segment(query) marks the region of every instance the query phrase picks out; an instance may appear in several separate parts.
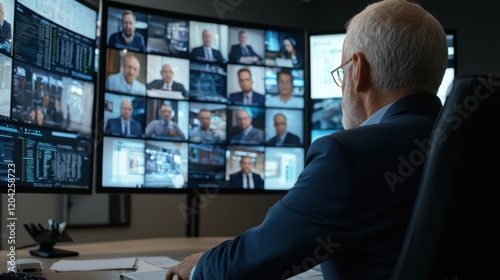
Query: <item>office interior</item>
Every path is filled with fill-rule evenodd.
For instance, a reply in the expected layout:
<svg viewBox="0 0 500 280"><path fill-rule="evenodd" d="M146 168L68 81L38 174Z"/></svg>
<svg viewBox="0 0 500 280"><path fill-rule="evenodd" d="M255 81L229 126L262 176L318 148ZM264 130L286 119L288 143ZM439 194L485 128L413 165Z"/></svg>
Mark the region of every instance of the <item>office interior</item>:
<svg viewBox="0 0 500 280"><path fill-rule="evenodd" d="M152 8L212 18L218 21L230 20L295 28L312 32L327 31L342 31L348 19L366 6L367 1L287 0L240 0L236 1L220 0L170 0L164 1L142 0L141 5ZM481 0L473 2L453 1L449 0L439 1L422 0L417 2L437 18L442 24L444 28L456 30L457 38L455 54L457 62L456 74L479 74L500 76L500 53L497 48L500 44L500 37L496 36L498 24L496 19L497 13L492 0ZM123 226L106 226L106 222L97 221L90 226L69 228L73 242L90 242L162 237L173 237L186 236L187 219L186 214L187 196L183 194L164 194L160 195L142 194L132 194L130 224ZM258 225L269 208L285 194L225 195L210 194L204 197L200 209L199 236L234 236L253 226ZM45 223L49 217L62 222L67 214L64 210L68 198L58 194L16 194L17 224L30 223ZM1 249L8 248L6 229L7 218L6 194L1 194ZM16 238L16 244L18 248L35 244L24 228L18 227ZM90 207L87 217L99 217L108 208ZM94 194L90 197L99 205L106 204L106 194ZM100 0L87 0L90 5L99 6ZM118 2L134 5L136 0L119 0ZM228 7L226 2L232 2L231 9L225 10L220 7Z"/></svg>

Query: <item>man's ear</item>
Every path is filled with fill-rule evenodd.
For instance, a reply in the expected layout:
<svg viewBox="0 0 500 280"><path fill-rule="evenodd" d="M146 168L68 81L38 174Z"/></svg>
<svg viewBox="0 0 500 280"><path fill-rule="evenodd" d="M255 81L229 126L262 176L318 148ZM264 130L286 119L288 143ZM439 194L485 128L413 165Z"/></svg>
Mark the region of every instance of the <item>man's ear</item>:
<svg viewBox="0 0 500 280"><path fill-rule="evenodd" d="M365 91L370 85L370 72L371 74L370 66L366 58L362 52L355 52L352 57L352 63L353 63L352 67L353 86L355 91L360 92Z"/></svg>

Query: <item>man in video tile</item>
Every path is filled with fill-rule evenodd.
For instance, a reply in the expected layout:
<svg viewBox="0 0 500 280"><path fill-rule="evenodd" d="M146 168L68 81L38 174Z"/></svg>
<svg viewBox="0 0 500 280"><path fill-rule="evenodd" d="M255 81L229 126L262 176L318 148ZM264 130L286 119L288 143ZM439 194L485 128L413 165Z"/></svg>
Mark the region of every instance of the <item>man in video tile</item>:
<svg viewBox="0 0 500 280"><path fill-rule="evenodd" d="M202 32L203 44L203 46L193 48L190 54L191 59L201 60L204 61L222 62L225 60L224 59L220 51L211 47L212 43L212 34L210 30L205 28Z"/></svg>
<svg viewBox="0 0 500 280"><path fill-rule="evenodd" d="M245 31L240 31L238 35L239 44L232 45L229 57L229 62L233 63L254 64L261 64L263 58L257 54L250 45L247 45L247 41L248 37Z"/></svg>
<svg viewBox="0 0 500 280"><path fill-rule="evenodd" d="M240 92L231 93L229 96L229 100L234 104L241 105L249 105L264 106L265 100L264 95L253 91L253 81L250 70L246 68L243 68L238 71L238 79L241 90Z"/></svg>
<svg viewBox="0 0 500 280"><path fill-rule="evenodd" d="M244 109L240 109L237 113L237 119L238 125L232 129L233 133L233 137L231 139L231 144L241 144L260 145L264 143L264 133L262 129L257 128L252 125L252 117L249 111Z"/></svg>
<svg viewBox="0 0 500 280"><path fill-rule="evenodd" d="M133 12L129 10L125 10L122 15L122 29L124 30L115 33L110 36L108 44L110 47L119 48L125 48L133 51L137 51L146 52L146 47L144 37L139 33L135 31L136 18Z"/></svg>
<svg viewBox="0 0 500 280"><path fill-rule="evenodd" d="M140 123L132 118L131 118L133 111L132 102L128 99L124 99L121 104L120 111L120 117L116 118L108 119L105 130L105 134L110 135L130 137L142 137L142 127Z"/></svg>
<svg viewBox="0 0 500 280"><path fill-rule="evenodd" d="M247 156L243 156L240 161L241 170L237 172L230 175L230 179L227 188L246 189L264 189L264 182L260 175L256 173L252 172L252 170L254 167L254 163L251 157Z"/></svg>
<svg viewBox="0 0 500 280"><path fill-rule="evenodd" d="M187 97L187 91L184 86L184 85L173 80L174 73L172 67L168 64L164 64L160 73L162 78L163 79L158 79L151 82L146 85L147 90L148 89L156 89L168 91L176 91L181 92L184 97Z"/></svg>
<svg viewBox="0 0 500 280"><path fill-rule="evenodd" d="M279 113L274 116L274 125L276 132L276 136L272 137L266 144L270 146L278 146L278 147L282 146L295 147L300 146L300 140L298 136L294 134L287 131L287 120L284 114Z"/></svg>

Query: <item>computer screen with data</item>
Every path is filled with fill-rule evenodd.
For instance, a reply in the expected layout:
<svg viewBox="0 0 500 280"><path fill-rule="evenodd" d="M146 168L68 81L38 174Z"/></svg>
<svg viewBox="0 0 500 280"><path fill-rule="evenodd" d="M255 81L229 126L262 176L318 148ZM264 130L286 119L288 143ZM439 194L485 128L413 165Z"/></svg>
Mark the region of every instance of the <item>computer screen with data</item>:
<svg viewBox="0 0 500 280"><path fill-rule="evenodd" d="M96 77L95 65L97 9L75 0L34 1L30 0L2 0L4 17L0 42L0 152L0 189L5 193L10 186L15 186L15 192L35 192L88 194L92 192L93 146L93 131Z"/></svg>
<svg viewBox="0 0 500 280"><path fill-rule="evenodd" d="M335 32L310 33L308 39L309 46L310 76L310 90L311 94L310 109L310 137L311 143L318 138L344 129L342 123L342 111L341 102L342 94L341 87L336 85L329 71L341 65L341 59L343 43L346 35L342 30ZM448 90L456 74L456 30L445 30L447 35L448 53L448 58L447 67L441 85L438 90L437 94L444 105Z"/></svg>
<svg viewBox="0 0 500 280"><path fill-rule="evenodd" d="M205 18L106 1L102 9L100 61L101 69L100 76L99 127L103 135L102 144L98 146L97 192L180 193L196 188L202 191L215 188L222 193L262 193L287 190L294 184L303 168L304 156L305 53L305 31Z"/></svg>

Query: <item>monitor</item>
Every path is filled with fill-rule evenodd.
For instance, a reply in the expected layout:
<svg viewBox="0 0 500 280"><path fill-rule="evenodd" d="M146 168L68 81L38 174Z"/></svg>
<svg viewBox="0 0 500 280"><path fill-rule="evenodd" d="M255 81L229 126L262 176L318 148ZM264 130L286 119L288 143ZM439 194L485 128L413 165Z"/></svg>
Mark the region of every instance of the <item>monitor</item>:
<svg viewBox="0 0 500 280"><path fill-rule="evenodd" d="M103 135L102 144L97 146L97 193L189 193L193 190L207 191L216 189L218 193L257 193L284 192L293 186L304 166L305 149L304 130L305 79L304 68L304 31L237 22L225 21L157 10L105 0L102 12L102 38L100 64L107 70L99 72L100 78L98 119L103 121L98 125ZM248 183L242 179L242 173L253 173L253 179ZM131 28L126 22L133 22Z"/></svg>
<svg viewBox="0 0 500 280"><path fill-rule="evenodd" d="M341 64L342 54L342 48L345 37L345 33L339 32L329 32L317 34L311 33L309 37L310 61L310 84L311 92L310 139L311 143L318 138L343 129L342 121L342 114L341 101L342 93L341 88L335 84L330 74L330 71Z"/></svg>
<svg viewBox="0 0 500 280"><path fill-rule="evenodd" d="M341 99L342 95L341 88L335 84L330 74L330 71L341 64L341 58L343 43L346 35L344 31L334 31L328 32L310 33L308 39L309 46L310 76L310 91L311 95L310 108L310 143L318 138L344 129L341 121L342 117ZM441 84L437 93L443 104L444 104L450 86L456 74L456 31L448 29L446 30L448 49L448 58L447 67Z"/></svg>
<svg viewBox="0 0 500 280"><path fill-rule="evenodd" d="M96 73L95 66L97 9L75 0L38 1L24 0L2 0L5 15L3 29L8 26L10 32L2 32L0 43L0 146L2 160L0 164L0 188L3 192L12 191L10 186L15 187L15 192L86 194L91 194L93 189L94 143L93 137Z"/></svg>

